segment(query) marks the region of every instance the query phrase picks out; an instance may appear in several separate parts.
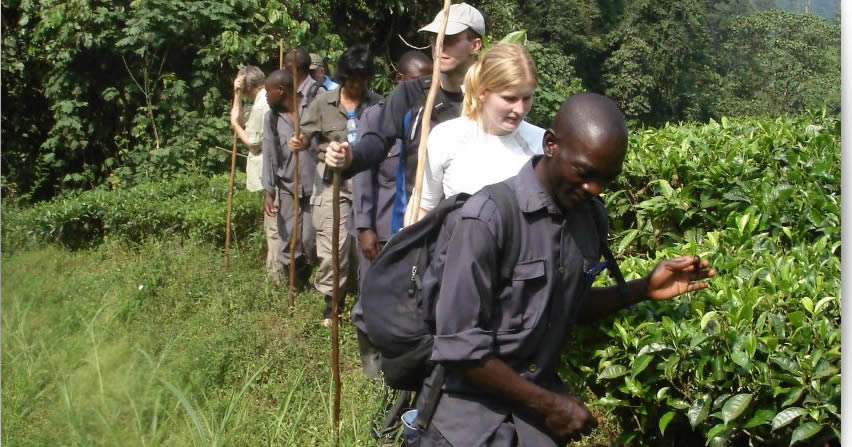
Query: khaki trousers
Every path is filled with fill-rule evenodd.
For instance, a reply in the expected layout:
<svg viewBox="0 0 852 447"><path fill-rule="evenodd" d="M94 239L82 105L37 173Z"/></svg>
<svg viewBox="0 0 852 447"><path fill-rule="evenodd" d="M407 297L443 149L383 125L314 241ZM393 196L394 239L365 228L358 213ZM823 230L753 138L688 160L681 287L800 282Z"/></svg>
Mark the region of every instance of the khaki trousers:
<svg viewBox="0 0 852 447"><path fill-rule="evenodd" d="M316 233L316 251L319 264L314 280L314 285L317 290L324 295L332 295L333 289L332 239L333 217L333 203L332 196L333 192L331 187L325 187L320 190L319 194L312 197L311 202L313 227ZM337 248L340 262L340 291L342 297L346 292L345 288L350 275L350 271L353 263L354 247L353 239L346 229L346 224L351 211L351 198L341 195L340 205L339 243Z"/></svg>
<svg viewBox="0 0 852 447"><path fill-rule="evenodd" d="M266 238L267 247L266 266L266 271L269 278L279 285L284 277L284 269L283 258L281 257L282 249L282 242L279 235L277 222L278 206L278 201L276 198L274 210L275 216L270 217L264 211L263 216L263 225Z"/></svg>

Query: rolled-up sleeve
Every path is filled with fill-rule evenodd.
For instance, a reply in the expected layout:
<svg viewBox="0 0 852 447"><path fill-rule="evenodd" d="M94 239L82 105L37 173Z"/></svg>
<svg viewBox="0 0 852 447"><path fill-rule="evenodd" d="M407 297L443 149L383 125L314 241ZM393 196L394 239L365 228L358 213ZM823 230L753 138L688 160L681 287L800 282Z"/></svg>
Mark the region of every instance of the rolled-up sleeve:
<svg viewBox="0 0 852 447"><path fill-rule="evenodd" d="M355 175L353 179L352 203L353 217L353 227L357 229L376 229L376 204L378 184L378 167L373 167ZM375 105L368 108L363 112L358 124L358 134L359 138L367 132L374 128L379 114L381 110L381 105Z"/></svg>
<svg viewBox="0 0 852 447"><path fill-rule="evenodd" d="M442 362L467 361L480 360L493 352L494 334L492 330L483 326L481 319L481 302L491 303L498 298L499 291L494 288L499 286L498 279L497 254L498 249L494 230L482 219L465 217L457 224L449 241L439 299L436 308L436 332L431 360Z"/></svg>

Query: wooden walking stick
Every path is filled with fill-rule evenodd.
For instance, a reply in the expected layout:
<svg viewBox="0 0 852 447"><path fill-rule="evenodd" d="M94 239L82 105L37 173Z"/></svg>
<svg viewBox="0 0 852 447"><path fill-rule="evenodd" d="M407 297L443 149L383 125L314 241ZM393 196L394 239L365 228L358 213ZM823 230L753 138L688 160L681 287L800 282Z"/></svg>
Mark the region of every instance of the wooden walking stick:
<svg viewBox="0 0 852 447"><path fill-rule="evenodd" d="M418 148L418 155L415 182L410 203L405 215L404 224L406 226L413 224L419 219L420 207L427 152L426 154L427 140L431 127L431 120L432 110L438 90L440 86L440 63L436 62L433 67L432 80L424 108L422 119L421 135ZM448 19L451 1L445 0L442 13L443 19L440 30L437 36L433 54L433 58L439 58L442 52Z"/></svg>
<svg viewBox="0 0 852 447"><path fill-rule="evenodd" d="M295 310L295 254L297 242L300 242L300 220L301 216L300 203L301 196L300 183L300 154L297 152L292 154L294 157L294 167L293 190L294 197L293 204L293 209L294 221L289 243L289 310L292 314ZM292 114L295 130L294 134L296 138L300 138L300 116L299 109L300 104L297 92L298 88L298 80L296 68L297 63L296 58L296 50L293 50L292 74L293 80L293 110ZM280 65L283 69L283 40L279 41L280 47Z"/></svg>
<svg viewBox="0 0 852 447"><path fill-rule="evenodd" d="M332 373L334 385L333 410L334 445L338 446L339 436L340 403L341 385L339 358L339 328L338 307L340 287L340 255L339 251L340 225L340 202L341 174L339 169L334 169L333 180L333 210L332 245L333 283L331 310L331 327L332 347L331 351Z"/></svg>
<svg viewBox="0 0 852 447"><path fill-rule="evenodd" d="M225 238L225 263L226 271L229 271L230 266L229 259L230 227L233 201L233 194L236 165L236 157L237 153L236 149L237 141L237 134L234 130L233 138L233 142L231 154L231 160L229 180L227 203Z"/></svg>

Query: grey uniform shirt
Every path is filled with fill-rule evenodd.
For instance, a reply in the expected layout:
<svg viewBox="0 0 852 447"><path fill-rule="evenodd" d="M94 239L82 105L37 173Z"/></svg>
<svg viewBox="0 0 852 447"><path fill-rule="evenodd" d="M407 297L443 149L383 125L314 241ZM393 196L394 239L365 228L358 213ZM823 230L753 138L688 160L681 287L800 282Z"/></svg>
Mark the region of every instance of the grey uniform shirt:
<svg viewBox="0 0 852 447"><path fill-rule="evenodd" d="M353 229L375 229L379 241L384 242L390 239L391 233L391 217L396 191L396 180L401 144L399 139L389 152L386 159L379 164L365 171L360 172L353 177ZM373 131L378 124L382 103L378 103L363 111L357 131L359 136Z"/></svg>
<svg viewBox="0 0 852 447"><path fill-rule="evenodd" d="M292 136L294 132L291 115L270 110L266 114L264 120L264 130L262 138L263 169L261 179L261 183L265 191L274 194L276 187L293 195L295 171L295 156L288 148L287 142ZM299 151L300 197L311 197L314 182L315 162L309 151ZM277 117L276 122L278 137L277 139L272 130L273 121Z"/></svg>
<svg viewBox="0 0 852 447"><path fill-rule="evenodd" d="M348 119L347 112L340 102L341 89L324 92L317 96L307 108L301 118L301 130L304 135L316 139L316 148L310 148L317 162L317 171L314 188L317 193L312 200L312 204L321 205L321 193L326 188L322 181L322 176L325 167L324 158L325 151L331 141L347 141L347 131L346 126ZM379 95L371 91L366 91L355 111L356 120L360 118L361 113L368 107L382 100ZM351 194L350 182L344 182L341 186L341 198L350 199Z"/></svg>
<svg viewBox="0 0 852 447"><path fill-rule="evenodd" d="M492 355L502 359L527 379L553 391L565 393L557 373L559 359L569 327L575 322L589 285L583 273L600 261L600 241L592 212L595 205L590 202L562 213L534 174L534 166L542 157L536 156L516 176L507 181L516 194L520 213L520 254L510 281L500 277L499 269L503 230L500 214L494 202L483 194L477 194L465 203L447 245L439 298L436 308L436 333L431 359L451 366L455 362L476 361ZM445 388L432 422L452 445L482 445L508 417L512 417L520 445L539 446L560 445L545 428L542 417L517 405L486 394L462 377L458 371L448 367ZM491 298L493 318L484 322L480 307L483 297Z"/></svg>

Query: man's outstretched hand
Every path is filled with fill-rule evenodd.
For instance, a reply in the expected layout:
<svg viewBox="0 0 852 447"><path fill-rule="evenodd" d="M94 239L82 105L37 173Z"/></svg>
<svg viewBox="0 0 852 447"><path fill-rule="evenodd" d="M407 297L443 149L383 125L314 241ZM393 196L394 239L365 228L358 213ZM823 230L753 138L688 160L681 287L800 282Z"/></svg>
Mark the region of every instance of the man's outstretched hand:
<svg viewBox="0 0 852 447"><path fill-rule="evenodd" d="M709 287L709 283L705 279L714 277L716 273L715 269L711 268L708 261L696 256L682 256L669 260L663 261L655 266L647 276L647 298L653 300L666 300L671 299L687 292L703 289Z"/></svg>

